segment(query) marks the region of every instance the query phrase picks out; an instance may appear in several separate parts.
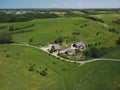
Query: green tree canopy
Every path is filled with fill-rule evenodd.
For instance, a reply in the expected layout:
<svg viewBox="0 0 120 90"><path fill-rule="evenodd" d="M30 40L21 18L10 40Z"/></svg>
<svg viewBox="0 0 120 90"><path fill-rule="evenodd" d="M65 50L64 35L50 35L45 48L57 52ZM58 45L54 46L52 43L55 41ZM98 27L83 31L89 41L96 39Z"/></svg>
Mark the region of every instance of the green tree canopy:
<svg viewBox="0 0 120 90"><path fill-rule="evenodd" d="M11 33L7 32L4 32L0 33L0 44L5 44L12 43L12 38Z"/></svg>

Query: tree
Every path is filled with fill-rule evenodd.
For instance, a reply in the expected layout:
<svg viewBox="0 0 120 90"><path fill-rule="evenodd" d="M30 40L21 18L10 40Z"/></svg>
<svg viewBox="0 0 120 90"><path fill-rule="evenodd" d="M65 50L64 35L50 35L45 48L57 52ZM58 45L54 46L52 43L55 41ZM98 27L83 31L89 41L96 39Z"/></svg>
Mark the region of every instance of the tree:
<svg viewBox="0 0 120 90"><path fill-rule="evenodd" d="M92 53L91 57L92 56L94 58L99 58L100 56L99 50L96 48L91 48L90 50Z"/></svg>
<svg viewBox="0 0 120 90"><path fill-rule="evenodd" d="M9 26L9 31L14 31L14 29L15 31L14 26Z"/></svg>
<svg viewBox="0 0 120 90"><path fill-rule="evenodd" d="M120 45L120 37L117 41L116 39L116 44L119 45Z"/></svg>
<svg viewBox="0 0 120 90"><path fill-rule="evenodd" d="M47 75L47 71L46 70L42 70L40 73L40 75L45 76Z"/></svg>
<svg viewBox="0 0 120 90"><path fill-rule="evenodd" d="M63 37L59 37L53 42L58 43L62 43L63 41Z"/></svg>
<svg viewBox="0 0 120 90"><path fill-rule="evenodd" d="M32 36L29 40L29 43L33 42L34 38Z"/></svg>
<svg viewBox="0 0 120 90"><path fill-rule="evenodd" d="M91 48L89 48L91 49L84 52L85 56L95 58L99 58L108 52L104 51L104 47L102 50L102 48L100 49L93 47Z"/></svg>
<svg viewBox="0 0 120 90"><path fill-rule="evenodd" d="M35 71L34 66L31 65L28 70L30 71L34 71L34 69Z"/></svg>
<svg viewBox="0 0 120 90"><path fill-rule="evenodd" d="M7 32L4 32L0 34L0 44L7 44L12 43L12 37L11 33Z"/></svg>

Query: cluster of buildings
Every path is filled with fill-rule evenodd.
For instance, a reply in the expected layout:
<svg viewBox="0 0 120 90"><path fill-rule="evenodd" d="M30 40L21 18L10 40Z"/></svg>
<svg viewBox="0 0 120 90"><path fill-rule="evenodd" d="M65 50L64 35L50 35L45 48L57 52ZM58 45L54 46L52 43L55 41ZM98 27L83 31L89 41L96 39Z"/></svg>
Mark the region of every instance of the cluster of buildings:
<svg viewBox="0 0 120 90"><path fill-rule="evenodd" d="M82 42L76 42L78 43L74 43L71 47L72 48L68 48L63 51L66 53L66 54L71 56L75 54L76 53L75 50L76 49L84 50L85 48L85 44ZM51 47L54 51L55 52L61 52L62 50L60 45L59 44L55 44Z"/></svg>

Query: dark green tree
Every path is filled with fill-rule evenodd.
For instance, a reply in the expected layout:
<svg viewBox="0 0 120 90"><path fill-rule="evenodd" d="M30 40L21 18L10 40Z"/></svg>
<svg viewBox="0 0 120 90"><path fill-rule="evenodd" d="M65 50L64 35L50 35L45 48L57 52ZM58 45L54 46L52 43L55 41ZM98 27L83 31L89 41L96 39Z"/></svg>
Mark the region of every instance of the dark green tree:
<svg viewBox="0 0 120 90"><path fill-rule="evenodd" d="M32 36L29 40L29 43L33 42L34 38Z"/></svg>
<svg viewBox="0 0 120 90"><path fill-rule="evenodd" d="M14 31L15 30L14 26L9 26L9 31Z"/></svg>
<svg viewBox="0 0 120 90"><path fill-rule="evenodd" d="M14 42L12 41L12 37L11 33L7 32L4 32L0 34L0 44L8 44Z"/></svg>
<svg viewBox="0 0 120 90"><path fill-rule="evenodd" d="M120 37L117 41L116 39L116 44L119 45L120 45Z"/></svg>
<svg viewBox="0 0 120 90"><path fill-rule="evenodd" d="M46 70L42 70L40 73L40 75L45 76L47 75L47 71Z"/></svg>
<svg viewBox="0 0 120 90"><path fill-rule="evenodd" d="M63 37L59 37L53 42L58 43L62 43L63 41Z"/></svg>

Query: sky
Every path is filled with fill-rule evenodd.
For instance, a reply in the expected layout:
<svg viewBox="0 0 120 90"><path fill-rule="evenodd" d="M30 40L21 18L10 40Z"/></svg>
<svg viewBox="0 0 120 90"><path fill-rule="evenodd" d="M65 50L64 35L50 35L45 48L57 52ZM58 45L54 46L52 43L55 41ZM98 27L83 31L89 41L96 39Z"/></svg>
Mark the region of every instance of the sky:
<svg viewBox="0 0 120 90"><path fill-rule="evenodd" d="M86 8L120 8L120 0L0 0L0 9L9 8L79 8L77 9Z"/></svg>

